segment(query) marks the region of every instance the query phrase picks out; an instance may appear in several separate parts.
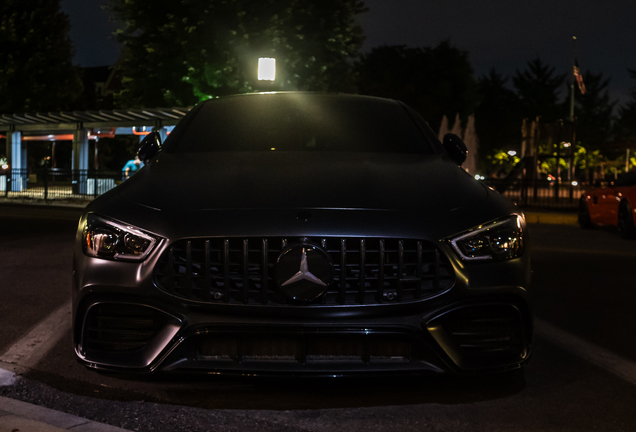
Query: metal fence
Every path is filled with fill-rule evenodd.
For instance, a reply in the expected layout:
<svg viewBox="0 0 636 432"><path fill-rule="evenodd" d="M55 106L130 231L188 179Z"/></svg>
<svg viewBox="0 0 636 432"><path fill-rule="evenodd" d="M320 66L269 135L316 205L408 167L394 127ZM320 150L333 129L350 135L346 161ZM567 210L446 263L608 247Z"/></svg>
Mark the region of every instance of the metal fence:
<svg viewBox="0 0 636 432"><path fill-rule="evenodd" d="M589 185L575 182L571 183L566 183L547 180L507 179L498 179L490 178L484 180L487 185L513 201L522 207L552 208L565 210L569 209L573 210L577 208L579 200L582 194Z"/></svg>
<svg viewBox="0 0 636 432"><path fill-rule="evenodd" d="M19 170L0 170L0 197L42 199L46 200L57 199L75 199L90 200L112 189L124 181L123 177L121 172L113 172L46 168L35 171ZM531 181L527 179L499 179L489 178L484 180L486 184L523 207L551 208L560 209L576 209L581 195L586 188L586 184L558 183L554 181L542 180Z"/></svg>
<svg viewBox="0 0 636 432"><path fill-rule="evenodd" d="M0 197L42 199L46 200L55 199L82 199L89 200L106 192L123 182L122 172L107 172L87 170L75 170L51 168L46 168L34 171L23 169L0 170Z"/></svg>

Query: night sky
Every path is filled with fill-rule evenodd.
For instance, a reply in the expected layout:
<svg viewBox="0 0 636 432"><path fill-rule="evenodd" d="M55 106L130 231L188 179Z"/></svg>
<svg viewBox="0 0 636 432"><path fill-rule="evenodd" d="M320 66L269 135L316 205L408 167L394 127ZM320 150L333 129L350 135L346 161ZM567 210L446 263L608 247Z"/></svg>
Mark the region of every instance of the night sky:
<svg viewBox="0 0 636 432"><path fill-rule="evenodd" d="M525 68L526 62L537 57L556 67L558 73L571 72L571 37L576 34L579 64L582 68L611 77L610 93L613 98L623 102L628 89L636 85L628 76L627 68L636 69L636 0L490 0L484 1L466 0L365 0L370 10L359 18L366 35L364 51L382 45L433 46L448 38L455 46L468 52L477 77L486 74L491 67L510 77L516 70ZM75 63L81 66L96 66L114 64L119 54L119 47L111 36L114 26L100 7L104 0L62 0L62 10L70 16L72 26L71 34L76 50Z"/></svg>

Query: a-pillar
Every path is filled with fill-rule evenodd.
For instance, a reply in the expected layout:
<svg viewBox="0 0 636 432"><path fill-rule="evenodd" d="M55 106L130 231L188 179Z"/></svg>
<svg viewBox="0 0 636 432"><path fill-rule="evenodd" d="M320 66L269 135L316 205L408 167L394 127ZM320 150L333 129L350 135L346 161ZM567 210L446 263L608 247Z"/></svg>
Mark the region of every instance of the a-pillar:
<svg viewBox="0 0 636 432"><path fill-rule="evenodd" d="M89 156L88 129L83 128L81 124L78 124L78 126L74 133L73 140L72 160L73 174L73 194L87 194L87 187L89 163Z"/></svg>
<svg viewBox="0 0 636 432"><path fill-rule="evenodd" d="M6 145L7 147L7 161L10 166L12 175L11 178L11 191L18 192L26 189L27 171L27 152L26 143L22 143L22 135L20 131L10 131L7 135Z"/></svg>

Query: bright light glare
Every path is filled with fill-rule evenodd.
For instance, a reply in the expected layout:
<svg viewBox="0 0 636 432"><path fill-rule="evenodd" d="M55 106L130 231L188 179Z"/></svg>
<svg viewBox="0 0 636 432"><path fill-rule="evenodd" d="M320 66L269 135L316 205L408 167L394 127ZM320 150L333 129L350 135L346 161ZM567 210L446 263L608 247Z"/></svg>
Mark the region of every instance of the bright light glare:
<svg viewBox="0 0 636 432"><path fill-rule="evenodd" d="M567 148L571 146L571 143L565 142L563 143L563 147Z"/></svg>
<svg viewBox="0 0 636 432"><path fill-rule="evenodd" d="M510 150L509 152L508 150L508 155L513 156L517 155L516 154L516 151L512 150Z"/></svg>
<svg viewBox="0 0 636 432"><path fill-rule="evenodd" d="M476 174L475 177L476 180L480 180L480 175L478 174Z"/></svg>
<svg viewBox="0 0 636 432"><path fill-rule="evenodd" d="M578 186L578 182L576 181L572 181L572 186Z"/></svg>
<svg viewBox="0 0 636 432"><path fill-rule="evenodd" d="M275 58L259 58L258 63L258 80L265 80L274 81L275 79L276 66L276 62Z"/></svg>

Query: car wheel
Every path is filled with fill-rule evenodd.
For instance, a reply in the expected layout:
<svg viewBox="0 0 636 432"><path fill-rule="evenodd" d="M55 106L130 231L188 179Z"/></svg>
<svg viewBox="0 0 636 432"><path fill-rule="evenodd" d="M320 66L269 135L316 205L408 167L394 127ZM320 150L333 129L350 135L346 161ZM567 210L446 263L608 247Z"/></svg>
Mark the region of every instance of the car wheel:
<svg viewBox="0 0 636 432"><path fill-rule="evenodd" d="M628 239L634 238L636 234L636 230L632 214L632 210L629 204L625 200L620 206L618 216L617 226L619 234L622 237Z"/></svg>
<svg viewBox="0 0 636 432"><path fill-rule="evenodd" d="M581 199L579 203L578 218L578 222L579 226L583 229L589 229L594 227L591 221L589 211L585 197Z"/></svg>

